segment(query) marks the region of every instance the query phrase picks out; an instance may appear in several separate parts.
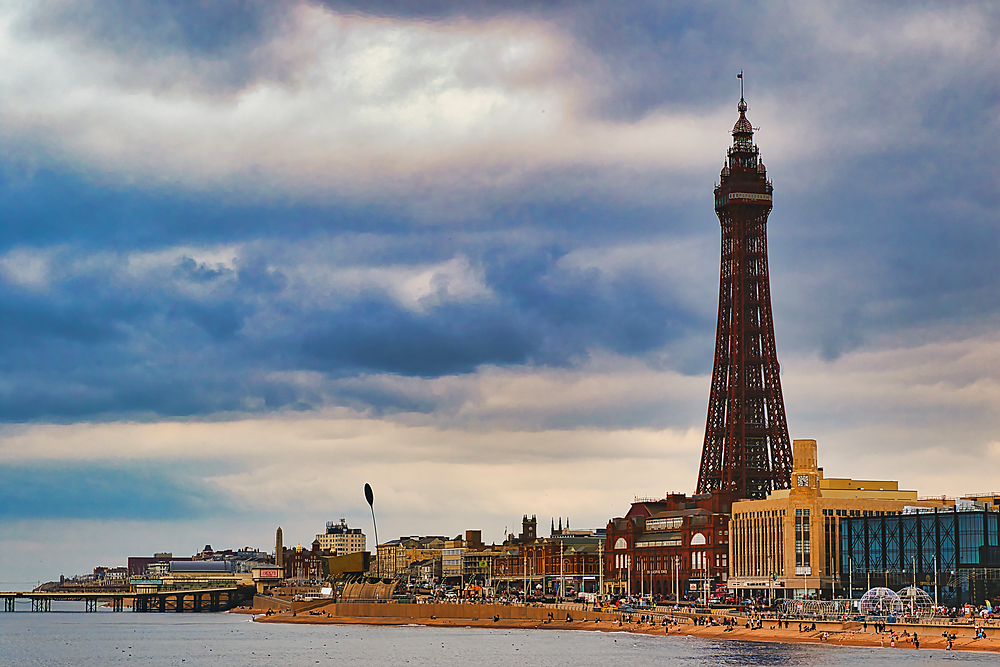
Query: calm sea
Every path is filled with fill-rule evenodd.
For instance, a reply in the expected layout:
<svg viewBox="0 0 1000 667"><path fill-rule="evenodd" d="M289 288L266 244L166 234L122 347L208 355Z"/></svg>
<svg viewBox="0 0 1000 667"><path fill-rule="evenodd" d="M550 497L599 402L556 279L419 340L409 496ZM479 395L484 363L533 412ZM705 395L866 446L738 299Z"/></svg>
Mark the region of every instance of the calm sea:
<svg viewBox="0 0 1000 667"><path fill-rule="evenodd" d="M866 665L998 664L996 655L936 651L878 650L826 646L788 645L641 636L622 633L453 629L415 627L295 626L253 623L245 616L225 614L145 614L101 612L84 614L82 603L61 603L48 613L31 613L29 605L20 605L16 613L0 613L0 665L34 666L71 665L82 667L93 665L180 666L237 665L287 667L320 665L465 667L469 665L563 667L627 665L631 667L674 665L685 667L712 666L789 665L847 667Z"/></svg>

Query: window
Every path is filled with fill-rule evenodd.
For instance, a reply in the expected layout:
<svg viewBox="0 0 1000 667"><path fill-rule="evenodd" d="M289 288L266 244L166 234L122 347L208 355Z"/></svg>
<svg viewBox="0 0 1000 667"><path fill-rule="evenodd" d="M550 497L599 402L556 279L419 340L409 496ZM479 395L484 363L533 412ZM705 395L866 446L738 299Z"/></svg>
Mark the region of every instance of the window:
<svg viewBox="0 0 1000 667"><path fill-rule="evenodd" d="M683 517L670 517L672 518L653 519L647 520L645 525L647 531L675 530L682 527Z"/></svg>
<svg viewBox="0 0 1000 667"><path fill-rule="evenodd" d="M943 515L938 515L938 526L940 538L940 544L939 544L941 559L941 563L938 569L947 571L955 568L955 552L956 546L955 519L953 514L945 514Z"/></svg>
<svg viewBox="0 0 1000 667"><path fill-rule="evenodd" d="M811 549L810 526L810 520L807 514L809 510L797 509L795 521L795 548L796 568L811 568Z"/></svg>
<svg viewBox="0 0 1000 667"><path fill-rule="evenodd" d="M836 545L836 520L827 514L823 519L824 527L824 566L826 575L832 575L835 571L835 563L836 557L835 553Z"/></svg>
<svg viewBox="0 0 1000 667"><path fill-rule="evenodd" d="M984 513L965 513L965 515L959 515L958 520L959 563L963 565L979 563L979 548L983 546L985 529L984 522Z"/></svg>

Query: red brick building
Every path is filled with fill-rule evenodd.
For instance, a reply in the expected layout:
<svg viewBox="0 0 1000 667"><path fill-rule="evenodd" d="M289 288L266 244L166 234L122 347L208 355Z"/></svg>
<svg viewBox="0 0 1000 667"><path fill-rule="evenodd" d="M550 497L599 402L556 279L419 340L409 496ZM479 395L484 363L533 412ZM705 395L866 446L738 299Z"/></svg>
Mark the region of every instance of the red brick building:
<svg viewBox="0 0 1000 667"><path fill-rule="evenodd" d="M561 579L565 580L567 591L594 591L600 575L599 547L594 538L561 538L539 539L529 544L523 544L507 549L500 555L494 558L492 578L496 583L507 582L500 589L513 588L520 590L526 580L530 591L539 592L539 587L547 594L556 594Z"/></svg>
<svg viewBox="0 0 1000 667"><path fill-rule="evenodd" d="M714 492L690 497L683 494L673 494L661 500L636 500L625 517L611 519L608 524L604 551L605 565L604 577L606 592L626 595L651 595L672 599L678 589L682 600L700 598L706 591L711 592L728 579L728 526L732 503L739 498L735 493Z"/></svg>
<svg viewBox="0 0 1000 667"><path fill-rule="evenodd" d="M309 551L300 545L291 549L283 548L283 560L284 576L286 580L317 581L324 578L323 566L323 556L331 556L330 552L322 551L318 540L314 540Z"/></svg>

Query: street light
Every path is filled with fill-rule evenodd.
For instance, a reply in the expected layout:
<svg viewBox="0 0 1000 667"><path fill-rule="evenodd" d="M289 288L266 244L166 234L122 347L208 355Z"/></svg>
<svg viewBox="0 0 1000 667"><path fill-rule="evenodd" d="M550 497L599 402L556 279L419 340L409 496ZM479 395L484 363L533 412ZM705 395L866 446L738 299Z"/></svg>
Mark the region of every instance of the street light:
<svg viewBox="0 0 1000 667"><path fill-rule="evenodd" d="M935 597L935 607L939 606L938 605L938 572L936 562L936 554L932 557L932 561L934 564L934 575Z"/></svg>

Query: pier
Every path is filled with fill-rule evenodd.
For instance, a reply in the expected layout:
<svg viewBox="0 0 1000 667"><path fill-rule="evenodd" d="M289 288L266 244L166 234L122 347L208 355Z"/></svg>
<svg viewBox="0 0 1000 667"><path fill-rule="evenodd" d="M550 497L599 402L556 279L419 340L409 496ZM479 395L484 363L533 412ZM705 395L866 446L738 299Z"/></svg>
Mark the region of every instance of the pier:
<svg viewBox="0 0 1000 667"><path fill-rule="evenodd" d="M126 599L133 601L131 607L133 612L214 612L226 610L233 606L236 598L237 587L177 590L138 593L124 592L50 592L38 591L0 592L0 596L4 601L4 612L15 612L17 599L31 600L31 612L49 612L53 601L84 601L86 612L97 612L99 604L108 604L114 612L124 611Z"/></svg>

